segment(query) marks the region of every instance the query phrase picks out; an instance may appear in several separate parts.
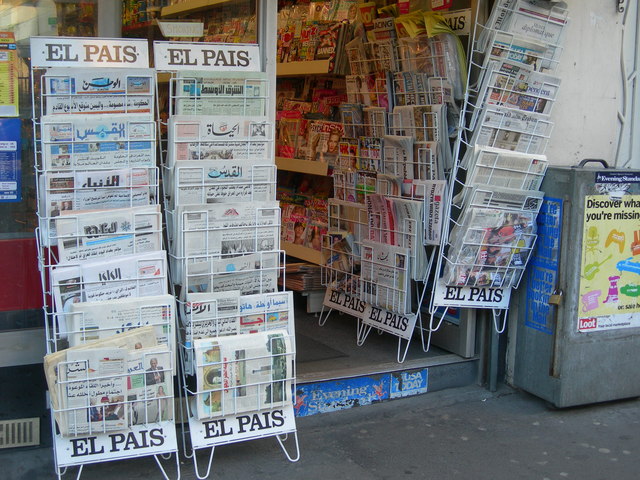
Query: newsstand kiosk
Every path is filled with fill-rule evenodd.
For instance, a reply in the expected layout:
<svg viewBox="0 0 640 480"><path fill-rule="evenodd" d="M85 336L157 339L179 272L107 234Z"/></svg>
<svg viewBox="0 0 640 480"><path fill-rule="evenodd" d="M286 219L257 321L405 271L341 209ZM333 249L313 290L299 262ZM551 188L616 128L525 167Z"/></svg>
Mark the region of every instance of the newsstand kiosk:
<svg viewBox="0 0 640 480"><path fill-rule="evenodd" d="M550 167L541 188L545 193L545 201L539 216L537 247L521 286L512 298L512 318L517 323L513 369L513 384L561 408L631 397L640 395L640 369L637 362L640 349L640 171L608 169L605 161L584 160L577 168Z"/></svg>

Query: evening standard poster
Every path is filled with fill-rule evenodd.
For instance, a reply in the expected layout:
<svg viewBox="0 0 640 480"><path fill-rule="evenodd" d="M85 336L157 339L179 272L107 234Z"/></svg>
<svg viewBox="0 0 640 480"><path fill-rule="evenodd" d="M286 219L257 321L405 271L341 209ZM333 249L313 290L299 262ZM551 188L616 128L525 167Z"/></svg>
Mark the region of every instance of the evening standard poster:
<svg viewBox="0 0 640 480"><path fill-rule="evenodd" d="M624 195L618 198L605 195L593 195L585 197L585 207L580 278L580 304L578 308L578 332L587 332L640 327L640 247L640 195Z"/></svg>

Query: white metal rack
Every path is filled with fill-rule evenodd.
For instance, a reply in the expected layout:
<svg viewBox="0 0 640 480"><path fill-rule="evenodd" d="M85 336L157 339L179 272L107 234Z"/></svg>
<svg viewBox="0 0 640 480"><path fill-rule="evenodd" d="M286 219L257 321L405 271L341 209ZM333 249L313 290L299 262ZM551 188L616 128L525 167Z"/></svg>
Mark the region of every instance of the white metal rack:
<svg viewBox="0 0 640 480"><path fill-rule="evenodd" d="M31 80L39 227L36 232L42 283L47 345L45 368L50 393L55 469L59 479L72 467L77 467L77 479L86 464L153 455L164 478L169 478L161 459L175 454L176 476L180 477L175 426L173 379L175 372L175 300L165 294L168 275L161 237L162 223L158 206L159 175L155 160L154 75L148 67L147 41L141 40L46 37L31 38L32 73ZM126 48L128 58L106 63L90 53L101 49L109 55ZM153 299L143 297L147 287L160 294ZM99 348L92 345L91 340L101 340ZM133 256L148 253L147 260Z"/></svg>
<svg viewBox="0 0 640 480"><path fill-rule="evenodd" d="M415 38L389 39L364 43L354 40L346 47L352 74L345 79L350 103L341 108L345 134L354 138L343 139L340 156L333 174L335 199L369 206L365 218L366 235L356 241L338 232L332 235L330 223L344 224L344 232L353 227L354 218L344 223L338 208L346 209L346 203L329 210L330 230L323 243L323 281L329 288L324 304L329 310L334 308L358 317L357 344L361 346L371 329L375 328L399 336L397 361L404 361L416 322L420 322L419 306L426 293L428 275L434 259L436 231L442 223L442 203L446 194L445 187L434 182L444 182L444 172L451 170L452 158L448 141L451 132L446 124L458 114L456 99L462 99L464 67L456 58L459 50L455 37L445 35L425 36ZM373 199L381 196L391 205L414 201L421 208L419 218L400 217L396 225L389 224L383 212L372 209ZM385 258L396 258L397 263L387 266ZM322 311L319 324L324 324L328 315ZM384 315L370 309L389 309ZM362 248L369 238L375 242ZM361 303L350 301L355 297L360 297ZM414 285L415 280L415 300L411 302ZM387 321L379 320L386 315Z"/></svg>
<svg viewBox="0 0 640 480"><path fill-rule="evenodd" d="M523 270L535 242L535 228L518 230L518 225L502 225L512 232L508 247L489 239L487 230L464 223L470 212L486 211L497 206L507 215L521 212L536 215L541 203L541 198L523 200L521 205L509 204L505 196L500 202L491 192L504 186L536 190L547 168L544 153L552 128L549 116L561 80L541 72L552 73L558 63L568 14L566 9L552 4L536 5L525 2L497 2L486 24L477 23L469 57L471 66L459 126L460 134L454 148L454 164L449 178L450 192L457 192L447 207L446 215L450 220L444 227L439 258L435 265L434 284L429 309L431 332L440 326L435 312L453 306L491 309L496 330L501 333L505 327L510 289L517 286ZM487 259L498 260L500 265L489 269L487 277L481 283L473 272L487 269ZM526 153L513 160L514 152ZM457 269L462 275L449 275Z"/></svg>
<svg viewBox="0 0 640 480"><path fill-rule="evenodd" d="M280 209L275 201L276 187L276 168L274 164L274 113L270 111L272 79L267 78L255 45L201 45L184 42L155 42L156 55L166 47L190 50L195 59L205 48L248 49L251 57L248 68L231 71L209 65L165 67L170 73L169 96L168 142L163 163L163 179L171 261L171 283L178 299L181 324L180 360L183 401L181 408L185 422L182 441L186 456L192 459L196 476L204 479L210 475L215 448L220 445L275 436L289 461L296 462L300 456L292 399L295 388L295 344L292 294L283 292L285 267L285 252L280 249ZM204 472L198 465L198 452L210 450Z"/></svg>

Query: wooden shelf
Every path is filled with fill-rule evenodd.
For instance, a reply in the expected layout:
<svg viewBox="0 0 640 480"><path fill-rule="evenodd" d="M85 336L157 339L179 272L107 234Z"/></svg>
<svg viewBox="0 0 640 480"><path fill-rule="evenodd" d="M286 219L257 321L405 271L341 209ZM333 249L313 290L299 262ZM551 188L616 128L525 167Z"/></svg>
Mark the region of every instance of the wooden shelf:
<svg viewBox="0 0 640 480"><path fill-rule="evenodd" d="M276 63L276 76L297 76L315 74L328 74L330 60L315 60L313 61L304 61L296 62Z"/></svg>
<svg viewBox="0 0 640 480"><path fill-rule="evenodd" d="M281 157L276 157L275 162L278 169L281 170L318 175L323 176L327 176L328 172L328 164L322 162L305 160L301 159Z"/></svg>
<svg viewBox="0 0 640 480"><path fill-rule="evenodd" d="M235 0L190 0L161 8L161 18L170 17L174 17L210 8L216 6L230 3Z"/></svg>
<svg viewBox="0 0 640 480"><path fill-rule="evenodd" d="M321 252L311 248L287 242L282 242L281 248L286 251L287 255L312 263L318 265L322 264L322 257Z"/></svg>
<svg viewBox="0 0 640 480"><path fill-rule="evenodd" d="M146 33L152 29L159 29L158 24L156 19L155 19L141 23L134 24L122 27L122 34L142 33Z"/></svg>

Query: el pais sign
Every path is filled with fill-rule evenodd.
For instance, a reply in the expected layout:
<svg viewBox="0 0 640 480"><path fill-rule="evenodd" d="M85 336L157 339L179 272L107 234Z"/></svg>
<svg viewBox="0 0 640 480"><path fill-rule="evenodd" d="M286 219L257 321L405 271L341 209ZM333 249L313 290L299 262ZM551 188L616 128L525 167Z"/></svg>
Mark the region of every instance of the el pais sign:
<svg viewBox="0 0 640 480"><path fill-rule="evenodd" d="M116 68L149 68L149 60L148 43L146 39L114 39L59 37L31 37L31 64L35 67L93 67Z"/></svg>

